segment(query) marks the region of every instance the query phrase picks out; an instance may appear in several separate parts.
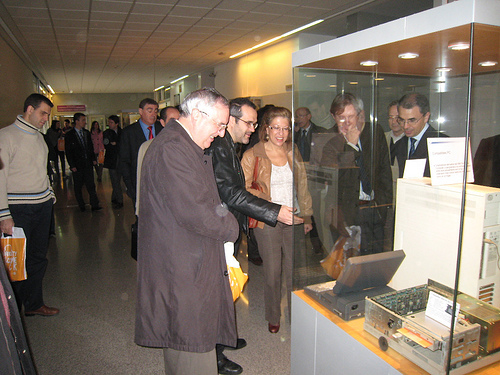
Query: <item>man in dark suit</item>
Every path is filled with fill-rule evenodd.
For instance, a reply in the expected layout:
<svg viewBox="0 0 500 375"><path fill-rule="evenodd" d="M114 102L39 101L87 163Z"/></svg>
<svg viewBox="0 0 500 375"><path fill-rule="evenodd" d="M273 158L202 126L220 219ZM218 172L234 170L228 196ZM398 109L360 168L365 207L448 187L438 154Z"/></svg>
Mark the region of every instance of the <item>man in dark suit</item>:
<svg viewBox="0 0 500 375"><path fill-rule="evenodd" d="M334 229L341 235L350 236L345 227L356 226L361 227L361 255L383 252L384 248L384 227L388 209L392 204L392 181L389 154L384 133L381 126L377 124L373 126L365 121L362 101L351 94L347 93L337 95L332 103L330 111L338 126L339 132L324 146L321 165L339 168L338 177L338 187L329 189L329 194L337 193L334 211L338 218L331 223L338 223Z"/></svg>
<svg viewBox="0 0 500 375"><path fill-rule="evenodd" d="M104 164L104 168L108 168L112 187L112 208L119 208L123 207L123 195L121 185L121 175L118 169L119 154L121 133L122 130L119 125L119 116L113 115L108 118L108 129L103 132L103 142L106 150Z"/></svg>
<svg viewBox="0 0 500 375"><path fill-rule="evenodd" d="M92 211L100 210L99 201L96 192L93 168L97 163L93 148L90 132L85 129L86 123L86 116L82 113L74 113L74 119L75 125L73 129L68 132L65 136L65 144L66 156L73 176L75 196L81 211L85 211L85 204L82 193L83 184L85 185L89 195Z"/></svg>
<svg viewBox="0 0 500 375"><path fill-rule="evenodd" d="M295 142L300 152L304 162L309 162L310 158L311 146L313 139L313 134L322 133L326 133L327 131L325 128L318 126L311 122L311 118L312 116L310 110L306 107L299 107L295 112L295 123L299 128L296 133Z"/></svg>
<svg viewBox="0 0 500 375"><path fill-rule="evenodd" d="M316 125L311 121L312 115L310 111L307 107L299 107L295 112L295 125L298 129L295 134L295 142L303 159L304 162L310 162L311 146L313 143L313 135L319 136L319 133L328 133L327 129ZM323 246L320 240L317 228L317 216L312 218L313 228L308 234L315 253L320 254L323 252ZM309 190L313 199L313 212L320 212L320 198L321 190L310 184Z"/></svg>
<svg viewBox="0 0 500 375"><path fill-rule="evenodd" d="M430 106L427 97L418 93L411 93L403 96L398 103L398 123L403 127L405 135L396 143L395 152L399 167L399 178L403 177L406 160L411 159L427 159L424 174L425 177L430 177L430 169L428 159L427 138L440 137L448 137L441 133L428 124L430 113Z"/></svg>
<svg viewBox="0 0 500 375"><path fill-rule="evenodd" d="M158 104L154 99L146 98L139 103L139 108L140 120L124 128L122 132L120 148L120 155L119 168L126 186L128 195L133 201L135 206L136 196L137 172L137 157L141 144L149 139L153 139L163 128L159 122L157 122Z"/></svg>

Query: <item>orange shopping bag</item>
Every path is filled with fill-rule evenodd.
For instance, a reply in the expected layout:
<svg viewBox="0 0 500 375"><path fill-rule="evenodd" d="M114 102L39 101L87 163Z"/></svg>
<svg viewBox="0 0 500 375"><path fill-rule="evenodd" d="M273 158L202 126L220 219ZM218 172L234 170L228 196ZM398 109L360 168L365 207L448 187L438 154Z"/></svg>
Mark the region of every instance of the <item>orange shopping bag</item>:
<svg viewBox="0 0 500 375"><path fill-rule="evenodd" d="M27 279L26 264L26 238L22 228L13 227L13 236L6 236L3 233L0 241L1 251L5 267L11 281L21 281Z"/></svg>
<svg viewBox="0 0 500 375"><path fill-rule="evenodd" d="M103 164L105 159L105 150L101 150L98 155L98 161L97 159L98 164Z"/></svg>

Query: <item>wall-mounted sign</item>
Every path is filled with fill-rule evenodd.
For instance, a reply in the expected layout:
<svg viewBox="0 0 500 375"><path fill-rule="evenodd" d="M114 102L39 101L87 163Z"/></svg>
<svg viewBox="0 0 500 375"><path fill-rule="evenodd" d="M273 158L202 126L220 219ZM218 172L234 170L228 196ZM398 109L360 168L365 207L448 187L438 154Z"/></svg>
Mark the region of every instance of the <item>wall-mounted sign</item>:
<svg viewBox="0 0 500 375"><path fill-rule="evenodd" d="M86 105L58 105L57 107L57 111L60 112L82 112L86 111Z"/></svg>

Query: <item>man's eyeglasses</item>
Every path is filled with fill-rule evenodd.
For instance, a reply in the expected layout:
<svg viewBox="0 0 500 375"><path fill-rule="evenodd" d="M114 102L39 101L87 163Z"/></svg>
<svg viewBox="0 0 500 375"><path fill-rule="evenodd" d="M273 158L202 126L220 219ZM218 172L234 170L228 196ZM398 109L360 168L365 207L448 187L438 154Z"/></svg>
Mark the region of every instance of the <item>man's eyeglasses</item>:
<svg viewBox="0 0 500 375"><path fill-rule="evenodd" d="M292 129L289 127L280 127L276 125L274 126L269 126L270 129L275 131L278 132L288 132Z"/></svg>
<svg viewBox="0 0 500 375"><path fill-rule="evenodd" d="M220 124L218 123L213 119L205 112L198 109L199 112L203 114L209 119L217 126L219 131L224 130L226 129L227 125L228 124Z"/></svg>
<svg viewBox="0 0 500 375"><path fill-rule="evenodd" d="M408 119L406 120L400 117L397 118L397 121L399 125L403 126L406 124L411 125L415 124L423 118L425 116L421 116L419 119L413 118Z"/></svg>
<svg viewBox="0 0 500 375"><path fill-rule="evenodd" d="M347 116L335 116L335 118L339 123L343 123L347 122L351 123L355 120L357 119L358 115L351 115Z"/></svg>
<svg viewBox="0 0 500 375"><path fill-rule="evenodd" d="M256 130L258 126L258 123L254 123L250 121L243 120L241 117L233 116L235 118L247 124L247 126L252 127L253 127L255 131Z"/></svg>

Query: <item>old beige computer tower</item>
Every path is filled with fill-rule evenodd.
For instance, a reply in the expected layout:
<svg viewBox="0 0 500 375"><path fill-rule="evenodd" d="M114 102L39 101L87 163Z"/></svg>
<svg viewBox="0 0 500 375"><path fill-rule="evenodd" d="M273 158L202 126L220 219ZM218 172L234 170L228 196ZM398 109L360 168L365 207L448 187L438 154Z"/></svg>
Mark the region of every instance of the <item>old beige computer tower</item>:
<svg viewBox="0 0 500 375"><path fill-rule="evenodd" d="M399 179L397 184L396 216L394 249L403 249L407 256L389 285L398 290L427 283L431 279L453 288L455 283L459 235L462 192L462 184L437 186L431 186L429 177L420 179ZM467 184L461 265L460 269L459 290L500 308L500 261L499 256L500 222L500 189L471 184Z"/></svg>

